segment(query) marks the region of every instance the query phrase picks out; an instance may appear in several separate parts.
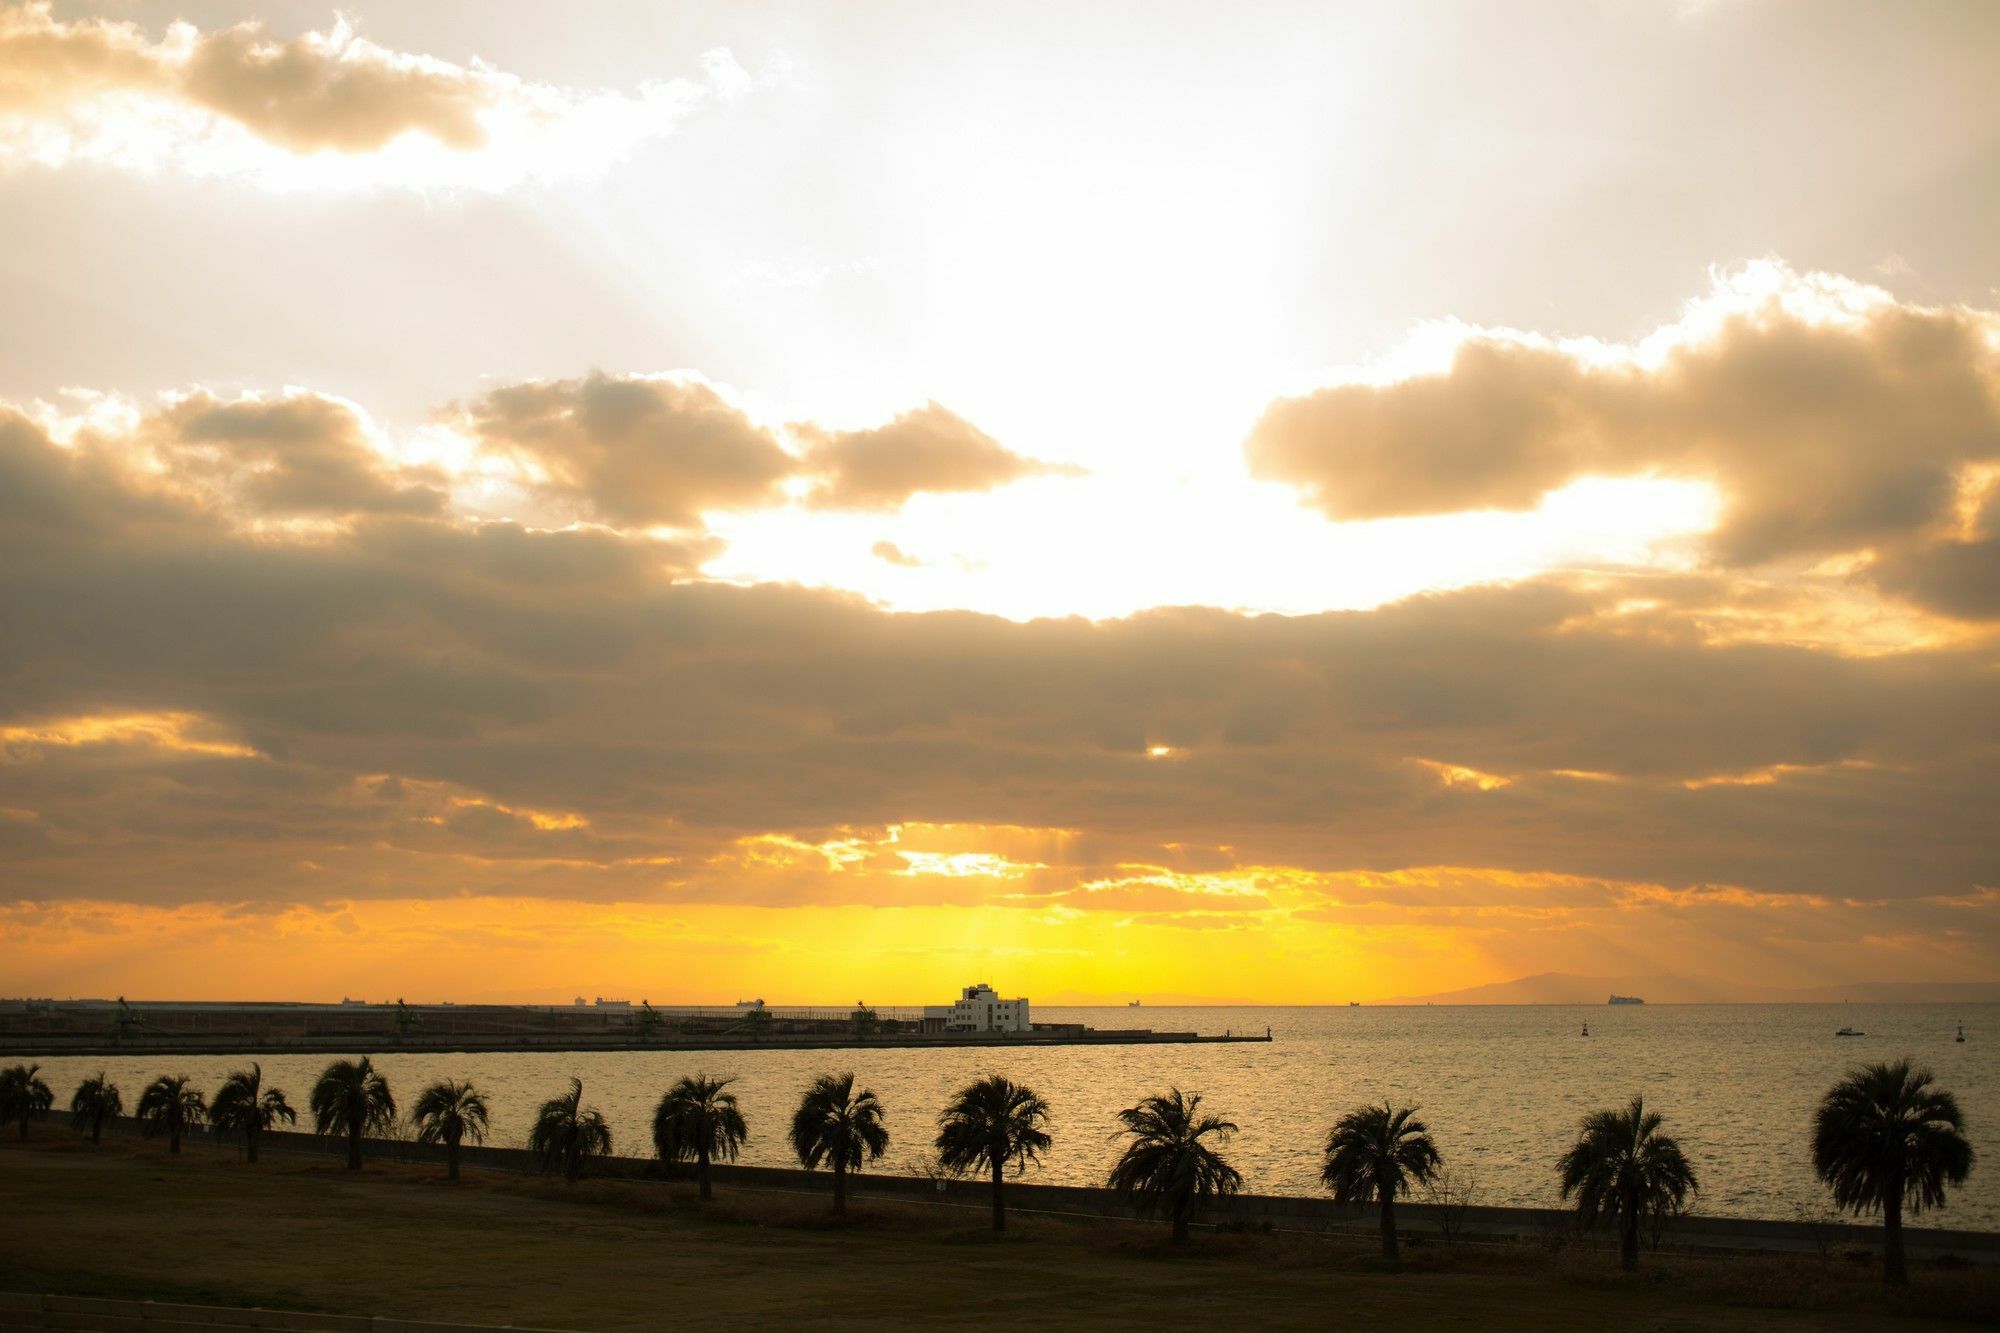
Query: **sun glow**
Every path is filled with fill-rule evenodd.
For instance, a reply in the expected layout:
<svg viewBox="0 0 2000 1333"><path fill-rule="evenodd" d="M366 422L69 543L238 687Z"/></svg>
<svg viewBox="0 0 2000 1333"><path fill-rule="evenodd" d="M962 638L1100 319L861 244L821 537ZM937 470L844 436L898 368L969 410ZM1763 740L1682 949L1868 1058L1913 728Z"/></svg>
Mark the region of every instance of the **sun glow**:
<svg viewBox="0 0 2000 1333"><path fill-rule="evenodd" d="M141 746L161 751L206 757L255 758L263 757L252 747L204 733L213 731L213 725L196 714L172 711L60 718L37 723L0 726L0 758L24 759L41 747Z"/></svg>

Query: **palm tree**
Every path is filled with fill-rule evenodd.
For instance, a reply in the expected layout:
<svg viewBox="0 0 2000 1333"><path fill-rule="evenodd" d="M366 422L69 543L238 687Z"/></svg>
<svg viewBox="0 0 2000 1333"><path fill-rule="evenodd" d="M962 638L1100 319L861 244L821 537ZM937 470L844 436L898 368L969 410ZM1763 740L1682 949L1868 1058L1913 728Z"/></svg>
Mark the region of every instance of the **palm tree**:
<svg viewBox="0 0 2000 1333"><path fill-rule="evenodd" d="M347 1170L359 1170L361 1163L361 1141L365 1131L389 1129L395 1122L396 1106L385 1078L375 1070L369 1058L341 1059L328 1064L312 1089L309 1106L315 1122L315 1132L324 1135L345 1134L347 1138Z"/></svg>
<svg viewBox="0 0 2000 1333"><path fill-rule="evenodd" d="M656 1108L653 1129L654 1144L661 1160L672 1162L695 1161L700 1199L711 1199L710 1162L717 1156L733 1161L747 1136L747 1128L734 1094L726 1091L735 1078L710 1079L703 1075L683 1077L667 1091Z"/></svg>
<svg viewBox="0 0 2000 1333"><path fill-rule="evenodd" d="M20 1139L27 1139L30 1120L46 1116L54 1101L53 1092L39 1076L39 1065L15 1065L0 1072L0 1123L18 1122Z"/></svg>
<svg viewBox="0 0 2000 1333"><path fill-rule="evenodd" d="M1109 1174L1109 1186L1150 1213L1164 1206L1171 1219L1173 1243L1185 1243L1192 1211L1208 1198L1234 1193L1242 1186L1242 1175L1203 1139L1212 1136L1217 1143L1226 1143L1238 1129L1235 1123L1198 1112L1202 1097L1171 1088L1165 1093L1144 1097L1137 1105L1118 1112L1121 1130L1131 1140Z"/></svg>
<svg viewBox="0 0 2000 1333"><path fill-rule="evenodd" d="M1903 1060L1856 1069L1826 1092L1816 1113L1812 1155L1817 1173L1830 1187L1836 1204L1858 1215L1879 1209L1884 1216L1886 1284L1907 1285L1901 1223L1905 1204L1913 1214L1944 1205L1946 1185L1962 1185L1975 1160L1954 1095L1934 1085L1933 1073Z"/></svg>
<svg viewBox="0 0 2000 1333"><path fill-rule="evenodd" d="M1415 1108L1395 1108L1386 1102L1380 1106L1363 1106L1350 1111L1335 1123L1325 1144L1322 1182L1332 1190L1337 1204L1363 1204L1373 1199L1380 1202L1383 1254L1391 1262L1399 1257L1394 1215L1394 1198L1409 1191L1411 1183L1428 1183L1441 1166L1441 1157L1422 1121L1415 1119Z"/></svg>
<svg viewBox="0 0 2000 1333"><path fill-rule="evenodd" d="M84 1080L78 1085L71 1102L72 1127L78 1133L89 1132L92 1144L97 1146L101 1141L101 1132L105 1121L123 1113L122 1096L116 1084L109 1081L105 1072Z"/></svg>
<svg viewBox="0 0 2000 1333"><path fill-rule="evenodd" d="M1049 1147L1052 1139L1044 1129L1050 1115L1047 1103L1031 1089L995 1073L964 1086L939 1115L936 1143L940 1164L954 1173L983 1168L991 1173L993 1226L996 1233L1006 1230L1003 1185L1004 1171L1009 1162L1015 1162L1019 1175Z"/></svg>
<svg viewBox="0 0 2000 1333"><path fill-rule="evenodd" d="M854 1091L854 1073L819 1076L804 1094L791 1124L790 1139L798 1159L810 1172L823 1161L831 1163L834 1181L834 1214L845 1215L846 1172L861 1169L864 1161L880 1159L890 1138L883 1123L884 1109L871 1090Z"/></svg>
<svg viewBox="0 0 2000 1333"><path fill-rule="evenodd" d="M560 1168L571 1185L579 1178L584 1163L589 1157L609 1155L612 1145L611 1132L599 1109L582 1105L582 1084L580 1079L572 1078L569 1092L544 1102L539 1109L530 1133L530 1148L541 1158L544 1171Z"/></svg>
<svg viewBox="0 0 2000 1333"><path fill-rule="evenodd" d="M186 1129L200 1120L206 1111L203 1095L186 1077L161 1075L143 1090L137 1108L137 1117L144 1123L145 1131L150 1137L165 1132L169 1139L169 1152L175 1154L180 1153L182 1136Z"/></svg>
<svg viewBox="0 0 2000 1333"><path fill-rule="evenodd" d="M1642 1214L1660 1223L1684 1206L1687 1196L1698 1189L1696 1175L1673 1137L1658 1133L1663 1117L1645 1110L1642 1097L1636 1095L1625 1110L1604 1109L1584 1116L1577 1141L1558 1162L1564 1200L1575 1194L1583 1224L1593 1226L1601 1216L1615 1216L1621 1229L1621 1267L1630 1272L1638 1267L1639 1225Z"/></svg>
<svg viewBox="0 0 2000 1333"><path fill-rule="evenodd" d="M471 1083L439 1080L426 1087L415 1102L413 1113L418 1143L442 1143L446 1147L448 1180L458 1181L460 1172L460 1145L467 1137L475 1144L484 1142L489 1125L489 1111L483 1095Z"/></svg>
<svg viewBox="0 0 2000 1333"><path fill-rule="evenodd" d="M295 1124L297 1114L289 1105L282 1090L276 1088L264 1089L261 1083L261 1065L254 1061L248 1069L233 1072L224 1082L208 1108L210 1122L222 1133L239 1132L244 1136L248 1161L253 1164L258 1161L258 1134L280 1123Z"/></svg>

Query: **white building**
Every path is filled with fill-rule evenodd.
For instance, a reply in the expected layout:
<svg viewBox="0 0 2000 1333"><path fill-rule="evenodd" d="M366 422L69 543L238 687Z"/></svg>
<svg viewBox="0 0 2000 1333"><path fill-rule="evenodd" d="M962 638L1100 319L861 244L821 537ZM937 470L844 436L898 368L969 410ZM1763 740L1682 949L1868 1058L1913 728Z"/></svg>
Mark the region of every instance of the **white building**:
<svg viewBox="0 0 2000 1333"><path fill-rule="evenodd" d="M1005 1032L1027 1032L1032 1029L1029 1002L1026 998L1002 999L990 985L982 983L963 988L960 999L948 1006L927 1006L924 1012L926 1020L943 1020L944 1031L972 1033Z"/></svg>

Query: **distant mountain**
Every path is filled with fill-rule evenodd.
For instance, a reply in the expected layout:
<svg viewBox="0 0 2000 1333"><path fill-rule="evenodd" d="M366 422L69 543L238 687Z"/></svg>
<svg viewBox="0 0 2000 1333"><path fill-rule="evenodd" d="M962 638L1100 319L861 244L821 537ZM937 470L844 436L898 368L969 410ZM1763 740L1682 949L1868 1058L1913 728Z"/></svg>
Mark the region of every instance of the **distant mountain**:
<svg viewBox="0 0 2000 1333"><path fill-rule="evenodd" d="M1739 984L1708 977L1667 974L1598 976L1545 973L1507 981L1437 993L1392 997L1375 1003L1459 1005L1560 1004L1605 1004L1611 994L1638 996L1651 1003L2000 1003L2000 982L1862 982L1806 988L1788 988Z"/></svg>

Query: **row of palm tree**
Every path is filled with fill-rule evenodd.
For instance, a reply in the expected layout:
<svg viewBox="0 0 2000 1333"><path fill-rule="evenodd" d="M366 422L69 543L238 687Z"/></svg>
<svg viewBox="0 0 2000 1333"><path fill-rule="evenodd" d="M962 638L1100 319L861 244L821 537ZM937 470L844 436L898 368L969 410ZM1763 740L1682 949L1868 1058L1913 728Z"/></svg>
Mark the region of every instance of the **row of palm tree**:
<svg viewBox="0 0 2000 1333"><path fill-rule="evenodd" d="M1904 1060L1856 1069L1826 1092L1814 1116L1813 1165L1841 1209L1884 1216L1886 1281L1906 1284L1902 1215L1944 1205L1946 1192L1967 1180L1974 1156L1956 1099L1927 1071ZM1556 1166L1563 1199L1573 1200L1585 1225L1610 1222L1618 1229L1622 1267L1637 1269L1642 1225L1661 1230L1699 1189L1696 1172L1660 1114L1635 1095L1627 1106L1588 1113ZM1244 1179L1222 1154L1237 1124L1202 1109L1202 1096L1171 1088L1117 1113L1125 1148L1109 1172L1108 1185L1143 1212L1166 1215L1174 1242L1185 1242L1192 1218L1208 1201L1240 1191ZM1397 1260L1396 1200L1440 1176L1444 1158L1415 1108L1385 1103L1354 1108L1334 1122L1323 1146L1321 1180L1339 1204L1378 1206L1384 1257ZM996 1074L969 1082L939 1113L934 1146L941 1169L990 1178L993 1229L1006 1230L1005 1176L1022 1174L1051 1146L1049 1106L1034 1090ZM831 1169L834 1213L846 1210L847 1175L884 1156L890 1140L883 1103L849 1073L820 1075L805 1091L791 1119L789 1144L806 1170ZM280 1089L263 1087L260 1065L232 1073L210 1103L183 1076L160 1076L143 1090L136 1112L149 1133L166 1135L177 1154L183 1130L205 1118L220 1132L242 1134L252 1163L260 1131L297 1119ZM683 1077L664 1093L653 1116L654 1149L662 1161L693 1166L700 1198L712 1199L711 1163L735 1160L749 1130L729 1078ZM348 1169L359 1169L363 1137L392 1128L398 1113L386 1079L364 1058L331 1062L314 1085L309 1104L317 1134L346 1137ZM568 1091L540 1105L528 1141L545 1169L575 1183L590 1159L610 1155L613 1137L602 1112L584 1102L582 1080L572 1078ZM470 1083L442 1079L425 1087L411 1110L418 1142L445 1146L448 1178L458 1180L461 1144L484 1142L491 1122L485 1095ZM46 1114L54 1098L34 1065L0 1070L0 1123L18 1122L24 1138L29 1120ZM102 1074L82 1081L71 1101L73 1126L97 1142L105 1121L123 1112L120 1090Z"/></svg>

